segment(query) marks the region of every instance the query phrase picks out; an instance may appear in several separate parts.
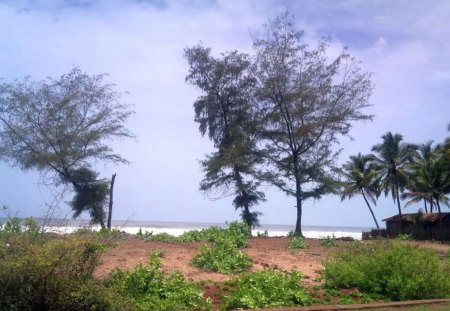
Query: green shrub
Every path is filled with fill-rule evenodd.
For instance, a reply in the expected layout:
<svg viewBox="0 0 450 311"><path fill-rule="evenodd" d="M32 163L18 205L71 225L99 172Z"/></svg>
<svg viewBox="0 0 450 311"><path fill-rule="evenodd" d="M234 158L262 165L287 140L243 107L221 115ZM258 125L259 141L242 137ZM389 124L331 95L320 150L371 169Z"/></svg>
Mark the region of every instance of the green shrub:
<svg viewBox="0 0 450 311"><path fill-rule="evenodd" d="M330 288L357 288L364 293L381 296L391 300L424 299L450 297L450 273L449 264L441 262L436 252L429 249L419 248L394 242L390 243L386 242L370 246L364 246L356 250L343 253L324 263L324 277L326 286Z"/></svg>
<svg viewBox="0 0 450 311"><path fill-rule="evenodd" d="M153 232L145 232L144 235L144 239L147 240L157 241L170 242L176 242L178 238L165 232L157 233L158 234L153 234Z"/></svg>
<svg viewBox="0 0 450 311"><path fill-rule="evenodd" d="M402 241L409 241L413 240L413 236L410 234L400 234L394 239Z"/></svg>
<svg viewBox="0 0 450 311"><path fill-rule="evenodd" d="M267 230L266 230L263 232L258 231L257 233L257 237L260 238L268 238L269 236L269 234Z"/></svg>
<svg viewBox="0 0 450 311"><path fill-rule="evenodd" d="M18 234L11 239L10 250L0 262L0 310L124 310L131 309L118 294L104 286L101 282L92 277L93 272L98 263L99 257L105 247L93 241L73 238L58 238L41 243L31 244L28 237L24 234Z"/></svg>
<svg viewBox="0 0 450 311"><path fill-rule="evenodd" d="M304 238L302 237L295 237L293 238L292 238L288 246L289 249L305 249L309 247L306 243Z"/></svg>
<svg viewBox="0 0 450 311"><path fill-rule="evenodd" d="M331 237L327 235L325 238L320 239L320 244L321 246L329 248L329 247L333 247L338 245L335 237L334 234Z"/></svg>
<svg viewBox="0 0 450 311"><path fill-rule="evenodd" d="M261 271L245 275L228 283L232 288L228 295L223 299L223 306L225 309L250 308L270 308L311 305L312 300L301 284L302 278L301 272L293 271L288 273L278 270L272 270L266 269Z"/></svg>
<svg viewBox="0 0 450 311"><path fill-rule="evenodd" d="M143 232L140 230L137 235L147 240L171 242L214 242L217 240L221 240L226 239L231 241L239 248L247 247L249 245L248 238L251 237L251 231L248 225L242 222L231 222L226 230L215 226L199 230L191 230L182 234L178 237L165 233L153 234L153 232Z"/></svg>
<svg viewBox="0 0 450 311"><path fill-rule="evenodd" d="M191 262L195 266L210 271L216 271L225 274L230 274L244 271L253 265L250 257L239 250L234 243L234 242L228 239L220 239L215 241L214 245L211 247L204 245L200 248L200 254L194 257Z"/></svg>
<svg viewBox="0 0 450 311"><path fill-rule="evenodd" d="M212 305L210 299L204 299L202 290L193 282L185 280L181 273L177 272L167 275L160 269L160 254L152 253L150 256L150 264L147 266L140 265L132 270L124 272L118 269L114 270L111 274L108 283L124 296L132 300L137 306L143 310L153 310L157 311L162 310L210 310Z"/></svg>

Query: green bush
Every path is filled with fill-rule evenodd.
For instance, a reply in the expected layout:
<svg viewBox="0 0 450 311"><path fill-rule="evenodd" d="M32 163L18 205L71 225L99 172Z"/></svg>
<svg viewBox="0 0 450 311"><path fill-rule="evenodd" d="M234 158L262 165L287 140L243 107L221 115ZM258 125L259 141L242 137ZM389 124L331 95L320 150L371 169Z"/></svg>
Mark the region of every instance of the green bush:
<svg viewBox="0 0 450 311"><path fill-rule="evenodd" d="M396 242L386 242L364 247L339 254L335 258L325 262L324 278L326 286L330 288L356 288L368 294L381 296L387 299L394 300L441 298L450 296L450 274L449 263L441 262L436 252L429 249L415 247Z"/></svg>
<svg viewBox="0 0 450 311"><path fill-rule="evenodd" d="M301 284L302 278L301 272L293 271L288 273L278 270L272 270L266 269L261 271L245 275L228 283L232 288L228 295L224 297L223 306L226 309L233 309L244 308L244 309L285 307L310 305L312 301L310 297Z"/></svg>
<svg viewBox="0 0 450 311"><path fill-rule="evenodd" d="M11 237L9 251L0 261L0 310L124 310L131 309L119 295L92 277L93 272L98 263L99 257L105 247L93 241L73 238L58 238L41 243L31 244L29 238L26 234L22 233Z"/></svg>
<svg viewBox="0 0 450 311"><path fill-rule="evenodd" d="M395 239L402 241L409 241L413 240L413 236L410 234L399 234Z"/></svg>
<svg viewBox="0 0 450 311"><path fill-rule="evenodd" d="M137 235L147 240L171 242L214 242L218 240L226 239L232 241L239 248L247 247L249 245L248 238L251 237L251 231L247 224L242 222L231 222L226 230L215 226L199 230L193 230L185 232L178 237L165 233L153 234L153 232L143 232L140 230Z"/></svg>
<svg viewBox="0 0 450 311"><path fill-rule="evenodd" d="M214 245L211 247L204 245L200 248L200 254L194 257L191 262L193 265L209 271L216 271L225 274L230 274L244 271L253 265L250 257L239 250L231 239L220 239L215 241Z"/></svg>
<svg viewBox="0 0 450 311"><path fill-rule="evenodd" d="M320 244L321 246L329 248L329 247L333 247L338 245L335 237L334 234L330 237L331 236L327 236L324 238L320 239Z"/></svg>
<svg viewBox="0 0 450 311"><path fill-rule="evenodd" d="M212 305L210 299L204 299L202 290L193 282L185 280L181 273L177 272L167 275L160 269L160 254L156 253L152 253L150 257L150 264L146 266L139 265L139 266L130 271L124 272L118 269L114 270L111 274L108 283L124 296L133 301L137 306L143 310L153 310L157 311L162 310L210 310Z"/></svg>
<svg viewBox="0 0 450 311"><path fill-rule="evenodd" d="M304 238L302 237L295 237L293 238L292 238L288 246L289 249L305 249L309 247L306 243Z"/></svg>

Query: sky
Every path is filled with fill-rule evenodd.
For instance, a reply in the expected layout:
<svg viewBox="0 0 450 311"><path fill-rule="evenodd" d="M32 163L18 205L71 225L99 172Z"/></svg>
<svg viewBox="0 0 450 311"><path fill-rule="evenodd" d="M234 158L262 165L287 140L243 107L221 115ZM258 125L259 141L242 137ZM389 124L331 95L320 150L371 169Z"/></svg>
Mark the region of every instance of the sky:
<svg viewBox="0 0 450 311"><path fill-rule="evenodd" d="M136 139L112 142L114 150L130 161L130 165L97 164L96 168L104 179L116 173L113 220L129 220L212 222L222 223L240 218L231 203L232 197L219 200L204 195L198 190L202 175L198 162L214 149L207 137L201 137L194 119L193 104L200 91L184 82L189 68L182 51L201 42L212 49L214 54L235 50L252 54L252 38L258 37L264 24L287 10L294 14L296 29L305 31L305 39L312 43L324 36L331 37L330 56L347 47L351 55L360 60L363 69L372 73L374 89L367 112L375 115L373 122L356 123L350 133L352 138L341 139L341 163L357 152L370 153L373 145L381 142L381 136L389 131L402 134L405 142L422 143L431 140L442 142L449 134L447 128L450 118L450 1L363 0L329 1L213 0L209 1L119 0L2 0L0 4L0 79L11 81L29 76L35 81L49 77L58 78L76 66L89 74L109 73L107 81L115 84L117 91L126 92L121 101L131 104L135 113L125 125L136 135ZM0 202L19 216L43 216L54 198L52 190L43 185L38 172L20 170L0 163ZM362 196L341 202L339 197L328 196L318 201L306 201L302 224L307 225L374 227L373 222ZM265 190L267 202L257 207L262 214L261 223L295 225L295 200L268 186ZM375 211L378 221L397 213L392 198L379 198ZM64 202L69 201L72 193L67 193L55 215L70 218L70 210ZM408 207L404 211L414 212L418 207Z"/></svg>

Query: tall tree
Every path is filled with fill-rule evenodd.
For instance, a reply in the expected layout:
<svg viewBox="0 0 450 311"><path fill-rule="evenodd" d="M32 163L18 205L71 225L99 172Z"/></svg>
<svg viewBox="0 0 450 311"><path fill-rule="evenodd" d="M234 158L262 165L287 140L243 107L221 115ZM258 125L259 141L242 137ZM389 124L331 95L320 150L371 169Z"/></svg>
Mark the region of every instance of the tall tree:
<svg viewBox="0 0 450 311"><path fill-rule="evenodd" d="M433 141L430 141L418 146L417 152L414 155L407 171L407 179L406 190L401 194L401 199L405 199L409 198L409 200L405 205L405 207L414 203L417 203L422 200L424 201L424 206L425 212L428 212L427 203L428 201L430 204L430 212L433 212L433 197L427 186L423 184L423 178L421 178L423 171L429 171L439 153L440 146L438 145L433 148Z"/></svg>
<svg viewBox="0 0 450 311"><path fill-rule="evenodd" d="M242 209L241 217L251 227L258 224L258 212L251 212L250 208L264 199L264 194L258 190L259 183L252 178L259 161L255 155L256 137L253 106L252 101L252 92L255 82L249 71L251 63L247 55L234 52L223 54L219 57L213 57L209 48L200 45L184 50L190 67L186 80L200 89L203 93L194 101L195 115L195 121L199 123L199 129L202 135L207 134L217 150L208 156L201 163L205 176L199 188L204 192L221 191L221 196L235 194L233 203L236 209Z"/></svg>
<svg viewBox="0 0 450 311"><path fill-rule="evenodd" d="M127 163L126 160L112 150L109 142L114 139L134 137L123 125L132 113L129 106L120 102L120 94L113 90L114 86L104 82L105 75L88 75L76 67L66 74L57 79L48 78L43 81L35 82L28 78L10 83L4 83L0 85L0 154L5 161L24 170L33 169L45 173L57 183L61 181L72 185L77 193L80 186L78 180L74 175L79 170L83 168L90 169L94 161L107 161L115 163Z"/></svg>
<svg viewBox="0 0 450 311"><path fill-rule="evenodd" d="M355 156L350 156L350 160L343 164L342 173L345 179L342 184L341 199L350 198L357 194L361 194L363 197L366 204L369 209L378 230L379 231L380 229L374 213L369 203L369 199L376 206L376 199L379 195L377 179L377 172L373 169L373 165L371 162L371 157L359 153Z"/></svg>
<svg viewBox="0 0 450 311"><path fill-rule="evenodd" d="M334 148L340 136L348 134L353 121L370 120L371 116L364 113L364 108L368 107L368 99L372 90L369 73L362 71L357 61L349 55L345 49L336 59L329 59L327 49L329 45L327 40L319 40L316 47L310 47L304 38L303 32L295 30L293 16L287 12L266 25L263 37L254 41L254 48L256 53L254 74L257 80L257 88L256 97L258 101L259 122L261 138L264 142L263 154L268 162L265 179L286 193L296 198L297 218L295 232L302 236L302 210L304 201L310 198L318 199L324 194L334 191L334 179L330 170L338 153Z"/></svg>
<svg viewBox="0 0 450 311"><path fill-rule="evenodd" d="M407 164L411 162L416 152L417 146L410 144L402 143L403 136L399 134L393 134L390 132L382 136L383 142L372 147L372 151L376 152L372 156L376 164L376 169L378 170L382 189L383 189L386 197L390 191L395 204L395 201L397 203L398 211L400 218L400 227L402 230L402 216L400 198L400 194L405 188L407 181Z"/></svg>

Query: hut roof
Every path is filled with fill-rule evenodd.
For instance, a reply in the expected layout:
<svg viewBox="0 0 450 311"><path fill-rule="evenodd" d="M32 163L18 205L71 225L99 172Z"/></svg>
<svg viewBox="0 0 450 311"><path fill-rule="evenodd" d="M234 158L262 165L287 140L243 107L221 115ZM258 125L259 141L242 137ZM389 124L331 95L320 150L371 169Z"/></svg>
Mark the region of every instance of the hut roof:
<svg viewBox="0 0 450 311"><path fill-rule="evenodd" d="M405 213L407 214L402 214L402 222L413 221L419 214L422 221L430 222L431 223L437 221L441 218L446 218L444 217L450 216L450 213L440 213L442 214L436 213ZM385 219L383 219L383 221L388 222L399 222L400 220L400 215L398 214Z"/></svg>

